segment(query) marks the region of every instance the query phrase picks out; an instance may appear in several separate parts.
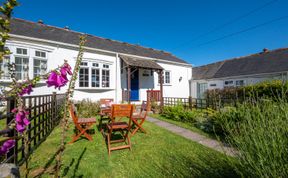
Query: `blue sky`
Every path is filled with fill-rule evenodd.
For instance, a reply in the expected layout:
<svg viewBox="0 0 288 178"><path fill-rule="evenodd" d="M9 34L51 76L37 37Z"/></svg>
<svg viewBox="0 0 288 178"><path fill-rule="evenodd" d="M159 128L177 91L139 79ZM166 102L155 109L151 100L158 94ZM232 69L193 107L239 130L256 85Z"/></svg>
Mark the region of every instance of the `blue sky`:
<svg viewBox="0 0 288 178"><path fill-rule="evenodd" d="M206 33L228 22L246 14L252 10L261 7L272 0L201 0L196 1L190 0L104 0L100 1L94 0L19 0L21 5L15 9L14 16L20 18L33 21L37 21L41 19L47 24L61 27L68 26L73 30L87 33L103 37L168 51L196 66L205 64L217 61L259 52L264 48L272 49L284 47L288 47L288 18L227 38L209 43L211 41L222 37L283 16L288 16L288 0L277 0L252 14L212 33L203 36L202 34ZM207 42L209 44L200 45Z"/></svg>

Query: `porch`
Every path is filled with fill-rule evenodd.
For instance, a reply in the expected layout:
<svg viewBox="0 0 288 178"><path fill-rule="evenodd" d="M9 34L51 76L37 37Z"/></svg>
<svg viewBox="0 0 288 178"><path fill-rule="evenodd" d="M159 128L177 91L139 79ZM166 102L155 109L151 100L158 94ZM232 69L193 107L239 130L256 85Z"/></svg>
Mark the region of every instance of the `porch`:
<svg viewBox="0 0 288 178"><path fill-rule="evenodd" d="M159 102L162 107L163 105L163 68L158 64L154 61L145 59L134 58L125 56L120 56L121 62L121 79L122 97L122 101L130 103L132 102L137 104L143 101L147 101L150 106L149 102L154 101Z"/></svg>

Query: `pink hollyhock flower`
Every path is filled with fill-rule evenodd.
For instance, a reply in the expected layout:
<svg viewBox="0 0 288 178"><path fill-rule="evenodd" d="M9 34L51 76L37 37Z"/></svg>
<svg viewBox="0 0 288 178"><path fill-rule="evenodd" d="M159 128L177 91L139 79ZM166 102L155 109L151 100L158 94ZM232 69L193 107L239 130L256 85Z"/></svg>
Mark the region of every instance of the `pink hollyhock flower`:
<svg viewBox="0 0 288 178"><path fill-rule="evenodd" d="M58 76L57 81L57 85L59 89L67 84L68 80L66 76L65 75L65 79L63 76Z"/></svg>
<svg viewBox="0 0 288 178"><path fill-rule="evenodd" d="M56 89L58 87L57 83L58 75L55 71L52 71L48 77L48 80L46 82L48 86L48 87L55 86Z"/></svg>
<svg viewBox="0 0 288 178"><path fill-rule="evenodd" d="M47 83L48 87L55 86L55 88L59 88L59 89L64 86L68 83L67 72L70 75L72 75L71 68L69 64L67 63L65 63L60 69L60 76L56 71L52 71L50 74L46 83Z"/></svg>
<svg viewBox="0 0 288 178"><path fill-rule="evenodd" d="M22 133L26 130L26 126L30 124L30 122L27 118L27 115L30 113L24 110L21 111L19 111L16 115L15 119L16 123L16 130L21 133Z"/></svg>
<svg viewBox="0 0 288 178"><path fill-rule="evenodd" d="M20 91L19 96L23 96L25 94L31 95L30 94L33 90L32 89L32 85L31 84L27 86L28 87L23 88L21 92Z"/></svg>
<svg viewBox="0 0 288 178"><path fill-rule="evenodd" d="M15 146L15 142L17 141L13 140L10 139L10 140L5 141L1 147L0 150L0 155L4 155L8 153L9 150Z"/></svg>
<svg viewBox="0 0 288 178"><path fill-rule="evenodd" d="M72 70L71 66L67 63L65 63L61 69L64 68L69 75L72 75L72 71L70 70Z"/></svg>

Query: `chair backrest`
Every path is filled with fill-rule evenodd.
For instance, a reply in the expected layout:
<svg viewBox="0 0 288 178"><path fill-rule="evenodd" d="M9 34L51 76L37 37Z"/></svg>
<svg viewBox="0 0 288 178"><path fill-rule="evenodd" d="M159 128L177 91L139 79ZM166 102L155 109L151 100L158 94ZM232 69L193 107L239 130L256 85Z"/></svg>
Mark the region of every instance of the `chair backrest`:
<svg viewBox="0 0 288 178"><path fill-rule="evenodd" d="M141 110L140 109L141 112L140 113L142 116L143 112L146 112L144 114L144 118L146 118L147 114L147 101L142 101Z"/></svg>
<svg viewBox="0 0 288 178"><path fill-rule="evenodd" d="M115 122L115 118L122 117L128 117L129 119L129 125L130 125L132 114L133 116L133 105L131 104L113 104L112 107L111 118L112 122Z"/></svg>
<svg viewBox="0 0 288 178"><path fill-rule="evenodd" d="M105 98L104 99L100 99L100 106L105 105L106 106L110 106L111 104L114 100L113 99Z"/></svg>
<svg viewBox="0 0 288 178"><path fill-rule="evenodd" d="M69 111L71 116L74 123L75 124L77 124L78 120L78 118L75 111L75 107L74 104L70 103L69 106Z"/></svg>

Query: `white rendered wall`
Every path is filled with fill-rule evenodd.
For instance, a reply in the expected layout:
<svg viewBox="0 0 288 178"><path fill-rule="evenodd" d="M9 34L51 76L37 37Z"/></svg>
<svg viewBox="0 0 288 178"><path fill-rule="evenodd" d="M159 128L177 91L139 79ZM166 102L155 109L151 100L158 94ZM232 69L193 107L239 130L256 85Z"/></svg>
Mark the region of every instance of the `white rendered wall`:
<svg viewBox="0 0 288 178"><path fill-rule="evenodd" d="M113 98L115 101L116 97L117 99L115 90L116 86L116 56L100 54L95 52L84 52L83 61L91 61L95 62L106 63L110 65L110 87L105 89L85 88L80 88L78 84L79 84L78 80L77 80L73 99L76 100L89 99L95 101L99 100L101 98ZM47 64L47 71L54 69L64 63L64 59L68 61L71 66L73 71L76 60L78 52L76 49L71 49L50 45L41 44L33 42L13 40L8 42L7 46L13 50L11 51L15 53L16 47L28 48L28 53L31 53L32 57L32 52L36 49L46 51L48 55ZM41 81L34 89L33 95L37 95L50 94L54 91L58 93L65 93L67 90L67 86L62 88L59 90L52 87L48 88L46 85L45 81ZM31 73L30 77L33 77L33 62L30 66L30 64L33 60L33 58L29 58L29 73ZM0 83L8 83L2 81ZM11 54L11 59L13 56ZM91 80L91 78L88 79Z"/></svg>
<svg viewBox="0 0 288 178"><path fill-rule="evenodd" d="M206 83L208 84L208 88L209 90L214 89L223 89L224 87L224 82L227 81L232 80L234 83L234 87L237 80L243 80L246 86L247 85L251 85L256 84L260 82L279 79L277 80L283 80L287 79L286 76L287 75L285 72L282 74L267 74L250 76L240 77L233 77L222 79L203 80L192 80L191 83L192 87L191 90L192 96L193 98L197 98L197 84L200 83ZM216 86L211 86L211 84L216 84Z"/></svg>
<svg viewBox="0 0 288 178"><path fill-rule="evenodd" d="M183 97L188 98L190 94L189 88L189 81L191 80L192 74L192 67L190 66L185 66L175 65L159 62L157 62L160 66L164 68L164 70L171 71L171 84L164 84L163 87L163 96L166 97ZM160 86L158 83L158 75L159 74L155 73L154 78L154 83L155 89L160 90ZM179 79L182 78L181 80Z"/></svg>

